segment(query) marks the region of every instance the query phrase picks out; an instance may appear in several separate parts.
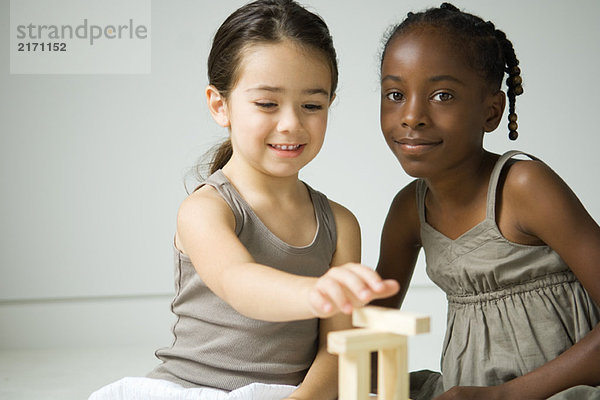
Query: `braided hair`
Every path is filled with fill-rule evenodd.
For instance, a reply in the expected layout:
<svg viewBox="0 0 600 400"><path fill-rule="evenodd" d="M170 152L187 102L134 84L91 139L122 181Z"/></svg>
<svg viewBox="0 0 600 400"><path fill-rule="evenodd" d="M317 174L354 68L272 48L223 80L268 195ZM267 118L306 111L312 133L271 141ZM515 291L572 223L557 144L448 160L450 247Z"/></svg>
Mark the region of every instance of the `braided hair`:
<svg viewBox="0 0 600 400"><path fill-rule="evenodd" d="M405 20L390 29L386 37L381 59L382 63L387 49L392 40L418 26L429 26L448 31L448 36L458 44L468 57L465 57L475 70L480 71L486 81L492 85L495 89L500 90L505 73L509 74L506 80L509 105L508 126L510 140L516 140L518 136L517 115L515 111L516 96L521 95L523 91L521 73L518 60L511 42L503 31L497 29L492 22L484 20L477 16L462 11L449 3L444 3L438 8L431 8L419 13L409 12Z"/></svg>

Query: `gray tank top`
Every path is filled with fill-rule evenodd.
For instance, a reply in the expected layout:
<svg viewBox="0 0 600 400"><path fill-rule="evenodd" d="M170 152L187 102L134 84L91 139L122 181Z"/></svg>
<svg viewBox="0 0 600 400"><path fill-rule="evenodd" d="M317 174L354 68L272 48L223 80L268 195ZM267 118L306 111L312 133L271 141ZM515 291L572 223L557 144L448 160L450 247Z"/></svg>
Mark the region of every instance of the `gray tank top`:
<svg viewBox="0 0 600 400"><path fill-rule="evenodd" d="M508 160L520 152L512 151L500 157L491 175L487 197L487 214L486 219L453 241L427 223L425 204L427 189L426 183L422 179L417 182L417 200L421 229L421 238L426 257L428 275L448 296L447 330L442 353L443 388L439 387L437 392L456 386L488 386L497 385L527 373L555 358L585 336L600 320L600 310L559 255L546 245L530 246L510 242L500 233L495 219L496 191L501 171Z"/></svg>
<svg viewBox="0 0 600 400"><path fill-rule="evenodd" d="M318 319L287 322L267 322L244 317L212 292L201 279L187 256L175 249L175 296L171 308L177 319L173 327L174 342L170 347L157 350L156 355L162 362L147 377L168 380L186 387L212 387L227 390L233 390L254 382L297 385L302 381L316 354L318 343ZM325 273L329 267L336 247L336 228L333 214L326 196L308 186L317 222L317 231L311 244L301 247L291 246L274 235L261 221L220 169L203 183L213 186L231 208L235 217L236 233L256 262L297 275L317 277Z"/></svg>

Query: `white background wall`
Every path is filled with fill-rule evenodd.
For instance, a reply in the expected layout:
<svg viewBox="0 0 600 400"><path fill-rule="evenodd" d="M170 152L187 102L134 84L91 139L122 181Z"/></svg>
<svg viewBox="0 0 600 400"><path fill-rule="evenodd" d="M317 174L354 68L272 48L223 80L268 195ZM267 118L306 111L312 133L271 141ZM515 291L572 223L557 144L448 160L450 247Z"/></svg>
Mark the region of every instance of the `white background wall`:
<svg viewBox="0 0 600 400"><path fill-rule="evenodd" d="M172 242L176 210L186 194L182 180L201 154L225 135L209 117L202 92L206 84L206 60L212 35L225 17L243 1L152 1L152 53L151 75L9 75L9 0L0 0L0 10L0 202L0 349L103 346L147 343L149 350L170 343L169 327L173 321L168 308L173 291ZM525 94L517 100L520 140L509 142L504 123L486 138L486 148L498 153L515 147L533 153L547 162L567 181L596 220L600 217L599 193L596 183L600 165L597 120L598 99L597 78L600 67L600 2L593 0L570 2L559 0L506 1L458 0L454 4L493 21L513 42L522 66ZM378 57L383 31L411 10L439 4L431 1L306 0L330 25L339 56L340 80L338 96L332 107L328 134L322 153L302 172L302 178L354 212L362 226L364 263L373 266L377 263L380 231L391 199L398 190L410 181L386 146L379 129ZM411 367L438 369L440 347L445 325L445 297L426 277L420 261L406 304L406 310L430 313L433 318L433 333L412 340Z"/></svg>

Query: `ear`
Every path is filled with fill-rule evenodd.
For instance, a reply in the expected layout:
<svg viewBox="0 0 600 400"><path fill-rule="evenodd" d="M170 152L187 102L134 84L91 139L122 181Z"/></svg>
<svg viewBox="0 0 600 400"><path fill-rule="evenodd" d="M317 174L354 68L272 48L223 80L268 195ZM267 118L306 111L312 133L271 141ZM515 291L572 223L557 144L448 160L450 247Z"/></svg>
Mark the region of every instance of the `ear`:
<svg viewBox="0 0 600 400"><path fill-rule="evenodd" d="M229 115L226 102L224 98L216 88L212 85L208 85L205 91L208 107L211 114L216 123L223 127L230 127Z"/></svg>
<svg viewBox="0 0 600 400"><path fill-rule="evenodd" d="M331 105L336 98L336 94L333 94L333 97L332 95L329 102L329 106L331 106Z"/></svg>
<svg viewBox="0 0 600 400"><path fill-rule="evenodd" d="M489 95L486 100L487 104L487 114L486 118L484 122L483 128L485 132L491 132L495 130L498 126L502 118L506 102L506 97L503 91L500 90L494 94Z"/></svg>

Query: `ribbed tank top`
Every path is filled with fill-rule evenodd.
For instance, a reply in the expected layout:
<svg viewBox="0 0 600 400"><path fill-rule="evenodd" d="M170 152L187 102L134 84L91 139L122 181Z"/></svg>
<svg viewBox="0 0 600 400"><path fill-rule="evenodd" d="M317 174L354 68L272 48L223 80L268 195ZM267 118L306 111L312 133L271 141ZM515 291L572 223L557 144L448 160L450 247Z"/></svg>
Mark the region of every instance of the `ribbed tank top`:
<svg viewBox="0 0 600 400"><path fill-rule="evenodd" d="M162 362L147 377L169 380L185 387L212 387L227 390L233 390L254 382L297 385L302 381L316 354L318 343L318 319L287 322L267 322L244 317L211 291L196 272L189 258L175 248L175 296L171 308L177 319L172 329L174 340L170 347L157 350L156 355ZM326 196L306 185L313 203L317 225L317 230L312 242L304 247L291 246L280 239L267 228L220 169L203 182L214 187L231 208L235 217L236 234L257 263L298 275L318 277L329 268L336 246L336 228L333 214Z"/></svg>

